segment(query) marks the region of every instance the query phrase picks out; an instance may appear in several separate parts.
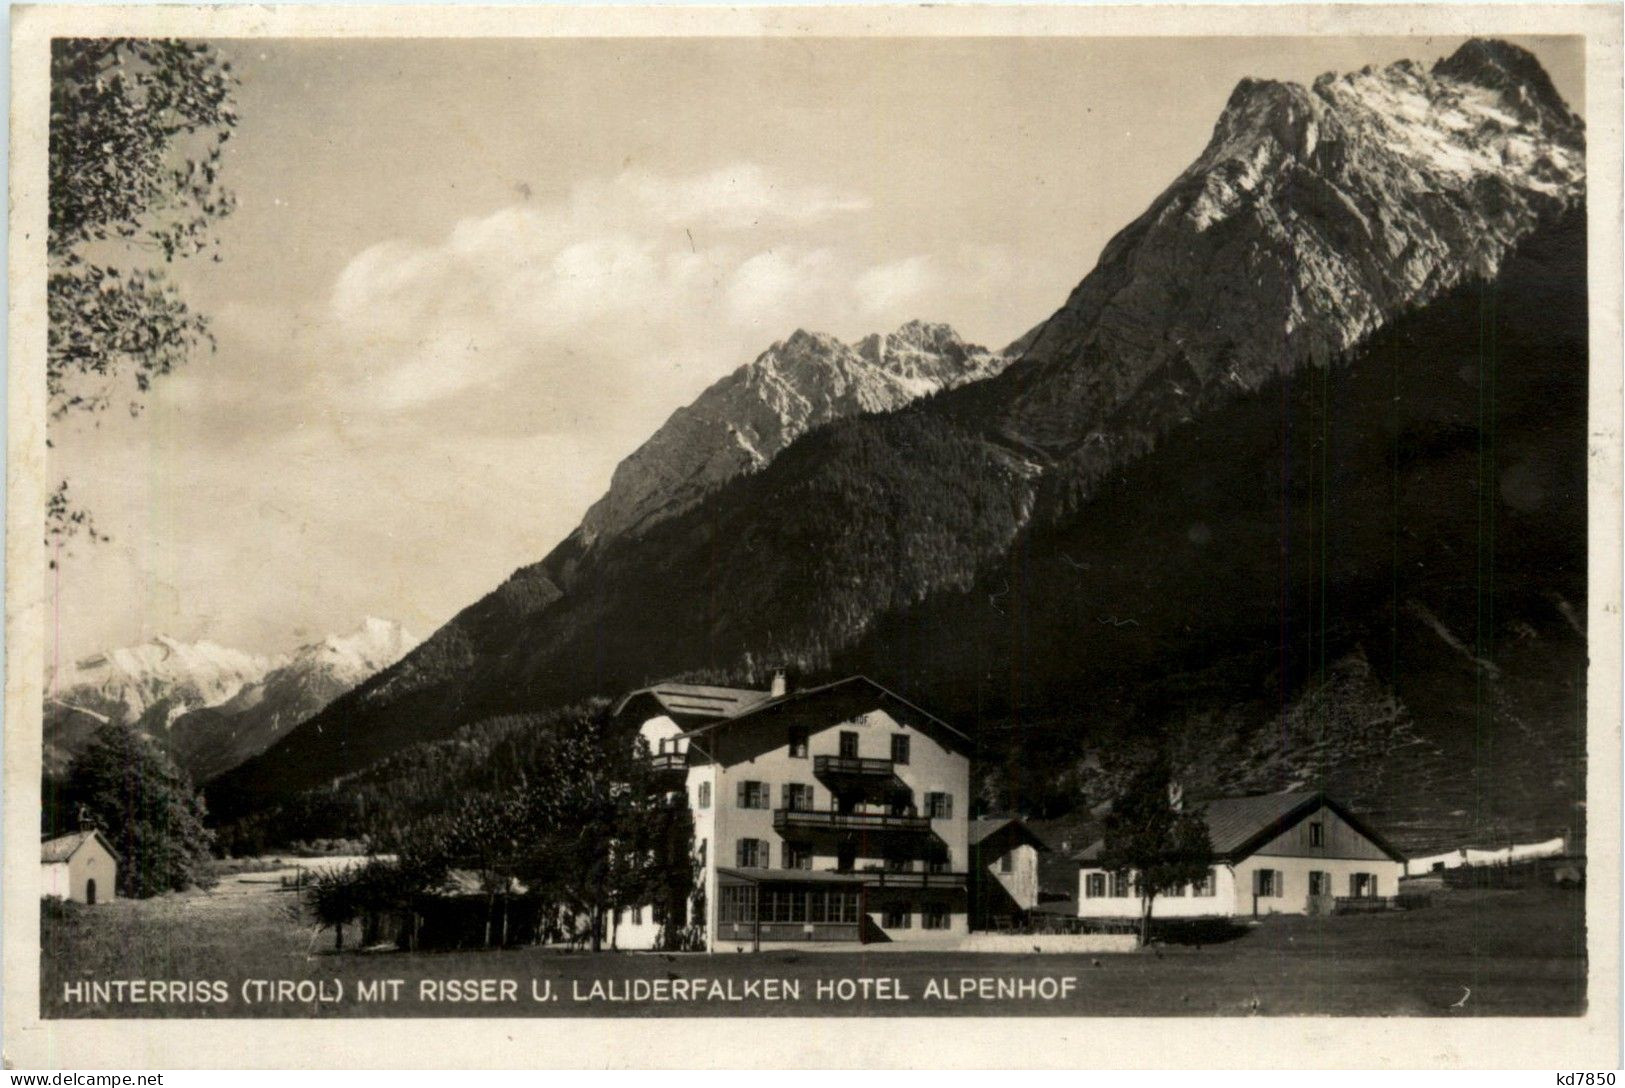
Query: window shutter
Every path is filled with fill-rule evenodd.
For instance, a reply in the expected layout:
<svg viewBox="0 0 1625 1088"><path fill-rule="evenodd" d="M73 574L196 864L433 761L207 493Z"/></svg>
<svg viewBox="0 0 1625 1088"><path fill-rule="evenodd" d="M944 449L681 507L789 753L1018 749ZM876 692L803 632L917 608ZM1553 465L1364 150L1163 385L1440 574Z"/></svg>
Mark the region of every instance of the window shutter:
<svg viewBox="0 0 1625 1088"><path fill-rule="evenodd" d="M746 802L746 784L744 780L740 780L736 785L736 802L737 806L743 808Z"/></svg>
<svg viewBox="0 0 1625 1088"><path fill-rule="evenodd" d="M1274 877L1274 883L1273 894L1278 897L1284 896L1284 871L1276 870Z"/></svg>
<svg viewBox="0 0 1625 1088"><path fill-rule="evenodd" d="M943 796L943 802L944 818L949 819L953 819L953 797L951 793L945 793Z"/></svg>
<svg viewBox="0 0 1625 1088"><path fill-rule="evenodd" d="M787 809L794 808L791 801L792 795L792 784L786 783L781 785L781 807Z"/></svg>

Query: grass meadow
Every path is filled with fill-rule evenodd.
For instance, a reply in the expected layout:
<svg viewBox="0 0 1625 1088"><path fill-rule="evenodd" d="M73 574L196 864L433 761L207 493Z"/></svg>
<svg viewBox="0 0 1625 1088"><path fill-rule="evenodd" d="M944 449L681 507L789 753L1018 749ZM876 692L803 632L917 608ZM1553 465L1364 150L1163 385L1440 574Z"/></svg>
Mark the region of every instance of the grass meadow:
<svg viewBox="0 0 1625 1088"><path fill-rule="evenodd" d="M774 951L757 954L675 955L534 948L446 953L332 952L331 931L318 931L299 913L295 896L266 883L245 894L191 893L141 901L119 900L92 908L55 905L42 910L42 1013L48 1017L464 1016L1011 1015L1145 1016L1335 1015L1510 1016L1578 1014L1585 1008L1586 971L1583 893L1558 889L1446 891L1426 910L1331 918L1279 917L1209 935L1209 943L1158 943L1145 950L1121 954L1033 955L879 951L873 952ZM112 980L223 981L221 1003L68 999L74 982ZM494 980L487 993L498 997L501 980L511 980L516 1000L421 1001L419 980ZM687 1000L576 1000L575 994L625 995L633 984L649 988L687 982ZM998 993L996 980L1045 980L1053 995L1065 979L1066 993L1046 998ZM888 979L851 998L817 996L819 980ZM283 1000L244 1000L244 979L291 983ZM398 1001L358 1001L358 985L373 980L398 980ZM698 980L732 987L744 1000L692 999ZM747 990L780 979L773 997Z"/></svg>

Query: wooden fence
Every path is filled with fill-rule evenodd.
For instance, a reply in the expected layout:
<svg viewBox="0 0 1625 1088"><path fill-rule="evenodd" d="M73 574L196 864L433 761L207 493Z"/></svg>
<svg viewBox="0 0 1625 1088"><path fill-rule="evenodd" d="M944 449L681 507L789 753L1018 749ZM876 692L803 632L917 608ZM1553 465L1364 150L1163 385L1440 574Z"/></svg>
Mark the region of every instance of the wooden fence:
<svg viewBox="0 0 1625 1088"><path fill-rule="evenodd" d="M1410 910L1424 908L1431 905L1431 896L1423 893L1404 893L1393 896L1335 897L1332 914L1373 913L1395 910Z"/></svg>

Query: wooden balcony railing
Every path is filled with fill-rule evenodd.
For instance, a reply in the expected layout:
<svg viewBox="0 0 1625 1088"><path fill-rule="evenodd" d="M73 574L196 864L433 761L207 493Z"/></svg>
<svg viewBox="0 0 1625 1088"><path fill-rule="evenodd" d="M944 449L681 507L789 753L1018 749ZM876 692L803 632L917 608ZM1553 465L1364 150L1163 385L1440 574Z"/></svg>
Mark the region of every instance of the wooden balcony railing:
<svg viewBox="0 0 1625 1088"><path fill-rule="evenodd" d="M652 754L647 757L646 766L652 773L661 774L686 772L687 766L687 752L665 752Z"/></svg>
<svg viewBox="0 0 1625 1088"><path fill-rule="evenodd" d="M814 757L814 773L820 776L850 776L880 778L888 778L894 776L895 768L893 761L889 759L822 755Z"/></svg>
<svg viewBox="0 0 1625 1088"><path fill-rule="evenodd" d="M773 818L773 827L780 833L793 830L814 831L818 830L925 833L930 832L930 820L924 816L881 813L842 812L831 810L776 809Z"/></svg>

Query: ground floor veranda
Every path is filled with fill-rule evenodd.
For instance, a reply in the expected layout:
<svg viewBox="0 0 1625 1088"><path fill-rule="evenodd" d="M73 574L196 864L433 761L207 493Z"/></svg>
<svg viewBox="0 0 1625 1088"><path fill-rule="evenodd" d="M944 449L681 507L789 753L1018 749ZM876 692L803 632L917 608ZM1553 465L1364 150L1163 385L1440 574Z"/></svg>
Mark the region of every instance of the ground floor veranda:
<svg viewBox="0 0 1625 1088"><path fill-rule="evenodd" d="M967 896L963 874L914 872L906 873L753 869L719 869L715 946L827 943L873 943L944 940L967 933Z"/></svg>

